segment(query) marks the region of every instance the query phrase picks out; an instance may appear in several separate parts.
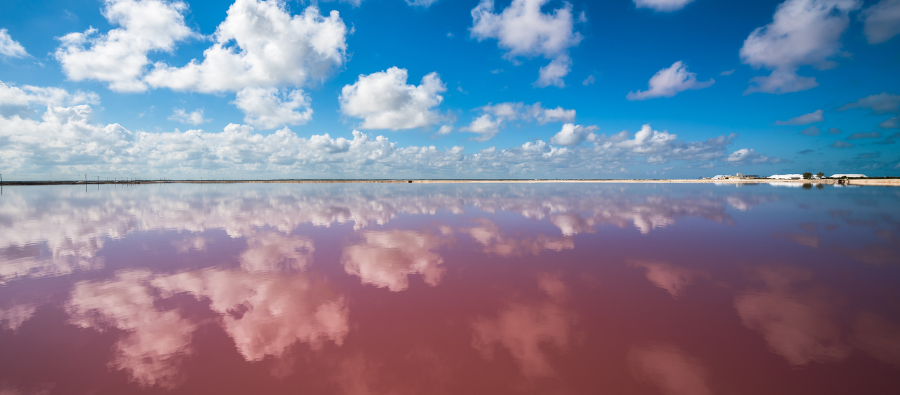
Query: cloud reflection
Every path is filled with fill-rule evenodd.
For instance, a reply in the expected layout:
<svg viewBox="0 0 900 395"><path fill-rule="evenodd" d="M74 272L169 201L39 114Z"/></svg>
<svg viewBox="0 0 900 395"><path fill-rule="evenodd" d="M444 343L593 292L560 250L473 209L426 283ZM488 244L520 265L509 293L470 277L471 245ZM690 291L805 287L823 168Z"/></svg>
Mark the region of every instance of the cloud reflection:
<svg viewBox="0 0 900 395"><path fill-rule="evenodd" d="M113 328L126 332L124 336L117 341L114 347L114 358L110 366L127 372L141 386L158 386L171 389L178 385L182 377L180 371L184 356L193 353L189 342L197 325L185 319L175 310L163 311L154 307L155 297L146 282L152 277L151 273L143 271L120 272L112 282L80 282L76 284L67 308L71 316L70 322L78 326L103 331Z"/></svg>
<svg viewBox="0 0 900 395"><path fill-rule="evenodd" d="M868 312L861 312L857 318L854 325L854 346L876 359L885 363L892 364L895 368L900 369L900 324L890 322L878 315Z"/></svg>
<svg viewBox="0 0 900 395"><path fill-rule="evenodd" d="M460 214L473 207L486 212L510 212L535 220L545 219L559 228L565 236L594 232L599 225L610 224L624 228L634 226L643 234L674 224L678 217L698 217L725 223L734 222L725 210L727 204L750 207L768 199L753 194L707 195L682 195L665 190L648 194L642 189L637 193L614 189L601 185L562 185L548 188L525 185L419 185L412 189L389 185L243 185L159 185L128 188L104 186L96 192L67 187L9 188L0 204L0 283L17 278L59 276L82 270L96 270L104 265L97 257L106 240L121 238L138 231L165 230L192 233L221 229L234 238L251 237L265 227L288 235L302 224L327 227L337 224L351 224L357 231L374 224L385 224L400 214L433 215L442 212ZM175 243L178 252L203 251L210 240L197 236ZM567 239L534 240L551 249L570 248ZM493 240L497 254L516 246Z"/></svg>
<svg viewBox="0 0 900 395"><path fill-rule="evenodd" d="M504 348L510 353L524 376L537 377L548 377L557 375L549 361L548 348L565 351L569 347L575 316L562 306L566 292L565 284L555 277L544 275L539 278L539 286L551 300L534 304L514 302L502 308L494 318L481 317L472 322L473 335L472 346L487 359L492 359L497 346Z"/></svg>
<svg viewBox="0 0 900 395"><path fill-rule="evenodd" d="M628 266L642 268L645 270L647 279L656 286L669 292L672 296L677 298L684 288L692 283L696 277L700 277L709 278L709 274L701 271L686 269L664 262L634 260L630 262Z"/></svg>
<svg viewBox="0 0 900 395"><path fill-rule="evenodd" d="M434 286L438 284L445 271L441 265L444 259L434 251L450 241L449 235L437 235L424 232L393 230L391 231L367 231L359 233L364 242L346 247L343 252L342 261L346 273L360 277L363 283L397 292L408 288L408 276L412 274L421 274L425 283Z"/></svg>
<svg viewBox="0 0 900 395"><path fill-rule="evenodd" d="M545 235L538 235L533 237L515 238L506 236L496 224L485 218L475 219L479 226L461 229L461 232L466 233L484 246L484 252L499 255L506 257L513 256L520 256L524 254L538 255L545 250L560 251L568 249L574 249L574 240L570 237L549 237Z"/></svg>
<svg viewBox="0 0 900 395"><path fill-rule="evenodd" d="M6 309L0 308L0 328L7 330L16 331L22 324L33 316L36 310L37 306L33 304L19 304Z"/></svg>
<svg viewBox="0 0 900 395"><path fill-rule="evenodd" d="M311 260L314 250L313 241L307 237L286 235L276 232L265 232L248 238L247 243L249 248L239 256L242 268L250 272L299 271L305 269Z"/></svg>
<svg viewBox="0 0 900 395"><path fill-rule="evenodd" d="M756 270L755 278L763 283L763 288L758 291L745 293L736 297L734 304L744 326L761 332L772 351L782 356L792 365L804 365L810 362L836 362L848 356L851 350L849 346L843 343L841 331L835 322L834 298L823 289L811 288L799 292L797 284L809 280L811 273L807 271L788 267L762 268Z"/></svg>
<svg viewBox="0 0 900 395"><path fill-rule="evenodd" d="M166 297L179 293L187 293L199 299L209 300L211 309L221 315L224 329L233 339L240 354L248 361L258 361L268 356L278 357L285 353L289 347L298 342L307 343L314 348L321 347L327 340L340 345L349 331L348 309L343 297L333 291L325 281L312 279L304 273L281 275L217 269L204 269L155 278L150 282Z"/></svg>
<svg viewBox="0 0 900 395"><path fill-rule="evenodd" d="M677 347L664 344L636 348L632 348L628 355L628 360L635 377L643 381L648 381L657 387L664 393L668 395L713 395L709 382L709 375L706 369L699 360L689 355Z"/></svg>

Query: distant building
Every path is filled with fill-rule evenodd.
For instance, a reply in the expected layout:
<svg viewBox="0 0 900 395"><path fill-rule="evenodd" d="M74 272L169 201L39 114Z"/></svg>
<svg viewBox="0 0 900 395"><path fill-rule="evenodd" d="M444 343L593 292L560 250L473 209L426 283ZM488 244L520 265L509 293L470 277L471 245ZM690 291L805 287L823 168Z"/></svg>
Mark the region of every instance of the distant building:
<svg viewBox="0 0 900 395"><path fill-rule="evenodd" d="M835 174L827 178L845 178L843 177L850 178L866 178L868 177L863 174Z"/></svg>
<svg viewBox="0 0 900 395"><path fill-rule="evenodd" d="M768 177L770 179L795 180L803 179L803 174L785 174L783 175L773 175Z"/></svg>
<svg viewBox="0 0 900 395"><path fill-rule="evenodd" d="M745 175L741 173L737 173L736 175L717 175L711 178L712 179L756 179L760 177L756 175Z"/></svg>

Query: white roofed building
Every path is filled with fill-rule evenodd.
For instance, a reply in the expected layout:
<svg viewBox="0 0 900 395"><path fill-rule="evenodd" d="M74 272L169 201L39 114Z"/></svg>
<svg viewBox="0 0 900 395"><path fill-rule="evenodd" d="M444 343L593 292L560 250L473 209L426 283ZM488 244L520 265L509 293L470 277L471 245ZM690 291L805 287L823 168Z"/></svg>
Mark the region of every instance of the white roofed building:
<svg viewBox="0 0 900 395"><path fill-rule="evenodd" d="M866 178L868 177L863 174L835 174L827 178L845 178L843 177L850 178Z"/></svg>

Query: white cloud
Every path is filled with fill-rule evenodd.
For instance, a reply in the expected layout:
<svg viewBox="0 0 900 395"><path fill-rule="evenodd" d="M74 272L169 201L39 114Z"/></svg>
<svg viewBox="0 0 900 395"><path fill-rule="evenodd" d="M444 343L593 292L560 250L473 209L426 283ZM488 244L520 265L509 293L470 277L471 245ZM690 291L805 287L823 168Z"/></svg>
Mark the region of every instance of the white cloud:
<svg viewBox="0 0 900 395"><path fill-rule="evenodd" d="M181 108L173 108L173 114L168 117L168 119L179 122L184 124L199 125L203 123L209 122L209 119L205 119L203 116L204 112L201 108L188 113L185 109Z"/></svg>
<svg viewBox="0 0 900 395"><path fill-rule="evenodd" d="M696 74L688 71L686 65L681 61L677 61L671 66L657 72L649 81L649 89L645 91L629 92L626 97L629 100L642 100L661 97L672 97L681 92L686 90L697 89L702 89L710 86L715 82L712 78L708 81L702 82L697 81Z"/></svg>
<svg viewBox="0 0 900 395"><path fill-rule="evenodd" d="M783 161L783 160L762 155L756 152L752 149L743 148L735 151L726 158L726 161L734 165L764 164L779 163Z"/></svg>
<svg viewBox="0 0 900 395"><path fill-rule="evenodd" d="M83 33L70 33L60 38L61 46L55 51L55 57L62 64L63 70L69 79L76 81L91 80L106 82L111 90L123 92L137 92L146 90L147 86L141 79L149 62L147 54L154 51L173 51L176 43L196 35L185 25L183 13L187 10L187 5L181 1L149 0L106 0L103 12L104 16L111 24L121 26L104 34L91 27Z"/></svg>
<svg viewBox="0 0 900 395"><path fill-rule="evenodd" d="M577 111L558 106L554 108L543 108L540 102L529 105L519 102L505 102L496 104L489 104L479 108L484 114L473 119L469 126L460 129L464 131L480 134L474 140L479 141L486 141L496 135L507 122L517 120L528 122L536 122L541 125L552 122L573 122Z"/></svg>
<svg viewBox="0 0 900 395"><path fill-rule="evenodd" d="M560 131L549 140L553 144L567 146L576 146L586 141L593 141L597 138L593 131L598 129L596 126L591 126L587 127L570 123L565 123Z"/></svg>
<svg viewBox="0 0 900 395"><path fill-rule="evenodd" d="M864 32L870 44L877 44L885 42L889 40L900 33L900 0L884 0L865 9L860 13L860 17L864 22Z"/></svg>
<svg viewBox="0 0 900 395"><path fill-rule="evenodd" d="M215 43L205 51L202 62L193 61L183 67L173 67L158 62L144 80L151 86L170 88L176 90L207 92L238 91L246 88L291 86L300 87L328 76L332 70L342 65L346 58L346 41L347 29L337 11L332 11L327 17L321 16L316 6L307 7L300 15L291 16L285 8L285 3L281 1L237 0L228 10L226 19L219 25L214 35Z"/></svg>
<svg viewBox="0 0 900 395"><path fill-rule="evenodd" d="M900 111L900 95L890 94L886 92L879 93L861 98L855 102L846 104L837 109L840 111L844 111L849 109L858 108L870 109L877 114L891 113Z"/></svg>
<svg viewBox="0 0 900 395"><path fill-rule="evenodd" d="M784 121L779 120L774 123L777 125L804 125L813 123L824 122L823 110L819 109L811 113L806 114L795 117L788 120Z"/></svg>
<svg viewBox="0 0 900 395"><path fill-rule="evenodd" d="M535 103L531 105L526 105L521 102L505 102L496 104L489 104L480 108L480 110L504 121L521 120L530 122L534 121L542 125L551 122L571 122L575 120L576 111L572 109L565 109L560 106L553 108L543 108L540 102Z"/></svg>
<svg viewBox="0 0 900 395"><path fill-rule="evenodd" d="M543 176L565 169L571 174L589 176L637 163L663 164L672 161L702 162L719 161L725 164L726 149L737 135L713 137L704 141L682 141L674 134L652 130L648 125L633 135L626 131L609 136L596 136L593 142L574 147L558 147L539 140L503 149L491 148L471 153L459 146L443 149L432 146L400 146L385 137L353 131L351 136L331 136L325 133L300 136L287 128L264 134L247 125L230 124L220 131L195 130L163 132L131 131L120 125L92 122L92 106L81 104L68 107L56 105L45 107L40 118L20 113L0 113L0 172L30 177L78 178L85 172L125 176L167 175L189 178L214 174L233 177L253 176L267 178L303 175L310 177L375 177L391 174L401 177L458 177L463 174L480 177ZM574 118L574 111L513 103L485 106L481 121L460 130L478 133L481 141L497 133L507 117L519 120L554 122ZM16 102L35 100L27 109L33 112L41 103L26 89L7 89ZM62 92L56 96L80 100L91 95L76 95L45 88L36 88L34 92Z"/></svg>
<svg viewBox="0 0 900 395"><path fill-rule="evenodd" d="M25 85L20 88L0 81L0 116L11 116L17 114L24 117L31 115L35 109L50 106L69 106L81 104L99 104L99 97L96 93L78 91L71 93L61 88L47 87L40 87Z"/></svg>
<svg viewBox="0 0 900 395"><path fill-rule="evenodd" d="M469 126L459 129L462 131L474 133L478 134L479 136L474 138L475 141L483 142L488 140L495 136L499 131L502 123L502 119L492 117L488 114L484 114L479 117L474 119Z"/></svg>
<svg viewBox="0 0 900 395"><path fill-rule="evenodd" d="M449 125L442 125L436 133L438 135L446 135L451 133L453 129L453 126Z"/></svg>
<svg viewBox="0 0 900 395"><path fill-rule="evenodd" d="M310 107L310 99L299 89L291 90L272 88L246 88L237 92L234 104L245 113L244 122L263 129L273 129L281 126L304 124L312 119L313 111Z"/></svg>
<svg viewBox="0 0 900 395"><path fill-rule="evenodd" d="M407 4L411 6L416 6L426 8L433 4L437 2L439 0L406 0Z"/></svg>
<svg viewBox="0 0 900 395"><path fill-rule="evenodd" d="M805 90L818 86L814 77L801 77L797 72L800 67L808 65L821 69L831 68L837 64L828 59L841 53L840 37L849 24L849 13L860 8L861 4L860 0L788 0L778 6L770 24L756 29L746 39L740 51L742 62L757 68L764 68L772 70L771 76L758 76L751 79L750 86L744 94L759 92L780 94Z"/></svg>
<svg viewBox="0 0 900 395"><path fill-rule="evenodd" d="M542 87L553 86L560 88L566 87L562 78L566 76L570 71L572 62L568 55L560 55L552 60L551 63L546 66L541 67L539 71L539 77L534 86Z"/></svg>
<svg viewBox="0 0 900 395"><path fill-rule="evenodd" d="M3 56L17 58L22 58L28 56L28 54L23 46L18 42L12 39L7 30L8 29L0 29L0 56Z"/></svg>
<svg viewBox="0 0 900 395"><path fill-rule="evenodd" d="M548 14L542 13L541 8L550 0L513 0L511 4L499 14L494 14L494 0L482 0L471 12L473 19L473 25L470 29L471 36L481 41L487 39L497 39L499 47L507 51L504 57L510 60L514 60L519 57L529 57L542 56L547 59L552 59L550 64L541 69L540 77L536 83L537 86L564 86L562 79L569 71L571 63L567 53L569 48L577 46L582 39L581 34L574 31L574 23L571 4L567 2L561 7Z"/></svg>
<svg viewBox="0 0 900 395"><path fill-rule="evenodd" d="M596 81L596 77L595 79L594 75L589 75L586 79L582 81L582 85L587 86L594 84Z"/></svg>
<svg viewBox="0 0 900 395"><path fill-rule="evenodd" d="M637 8L649 8L659 12L670 12L679 10L683 8L688 4L695 0L633 0Z"/></svg>
<svg viewBox="0 0 900 395"><path fill-rule="evenodd" d="M354 84L344 86L339 99L342 112L346 115L364 119L360 127L364 129L387 129L396 130L430 126L440 121L441 115L434 109L444 100L440 93L447 91L438 74L433 72L424 76L418 86L406 84L408 76L407 70L393 67L384 71L360 76Z"/></svg>

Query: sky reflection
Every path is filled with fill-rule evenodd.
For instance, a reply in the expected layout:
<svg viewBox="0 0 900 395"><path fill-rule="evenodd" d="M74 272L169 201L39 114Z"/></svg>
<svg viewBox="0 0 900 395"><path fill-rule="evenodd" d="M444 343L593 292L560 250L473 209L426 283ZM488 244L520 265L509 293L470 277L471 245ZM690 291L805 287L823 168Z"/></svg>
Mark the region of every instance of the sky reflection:
<svg viewBox="0 0 900 395"><path fill-rule="evenodd" d="M103 189L86 194L67 187L5 187L0 213L0 391L63 393L334 393L338 394L471 393L580 393L713 394L717 393L820 394L900 389L900 264L900 196L888 188L833 188L815 189L694 185L165 185Z"/></svg>

